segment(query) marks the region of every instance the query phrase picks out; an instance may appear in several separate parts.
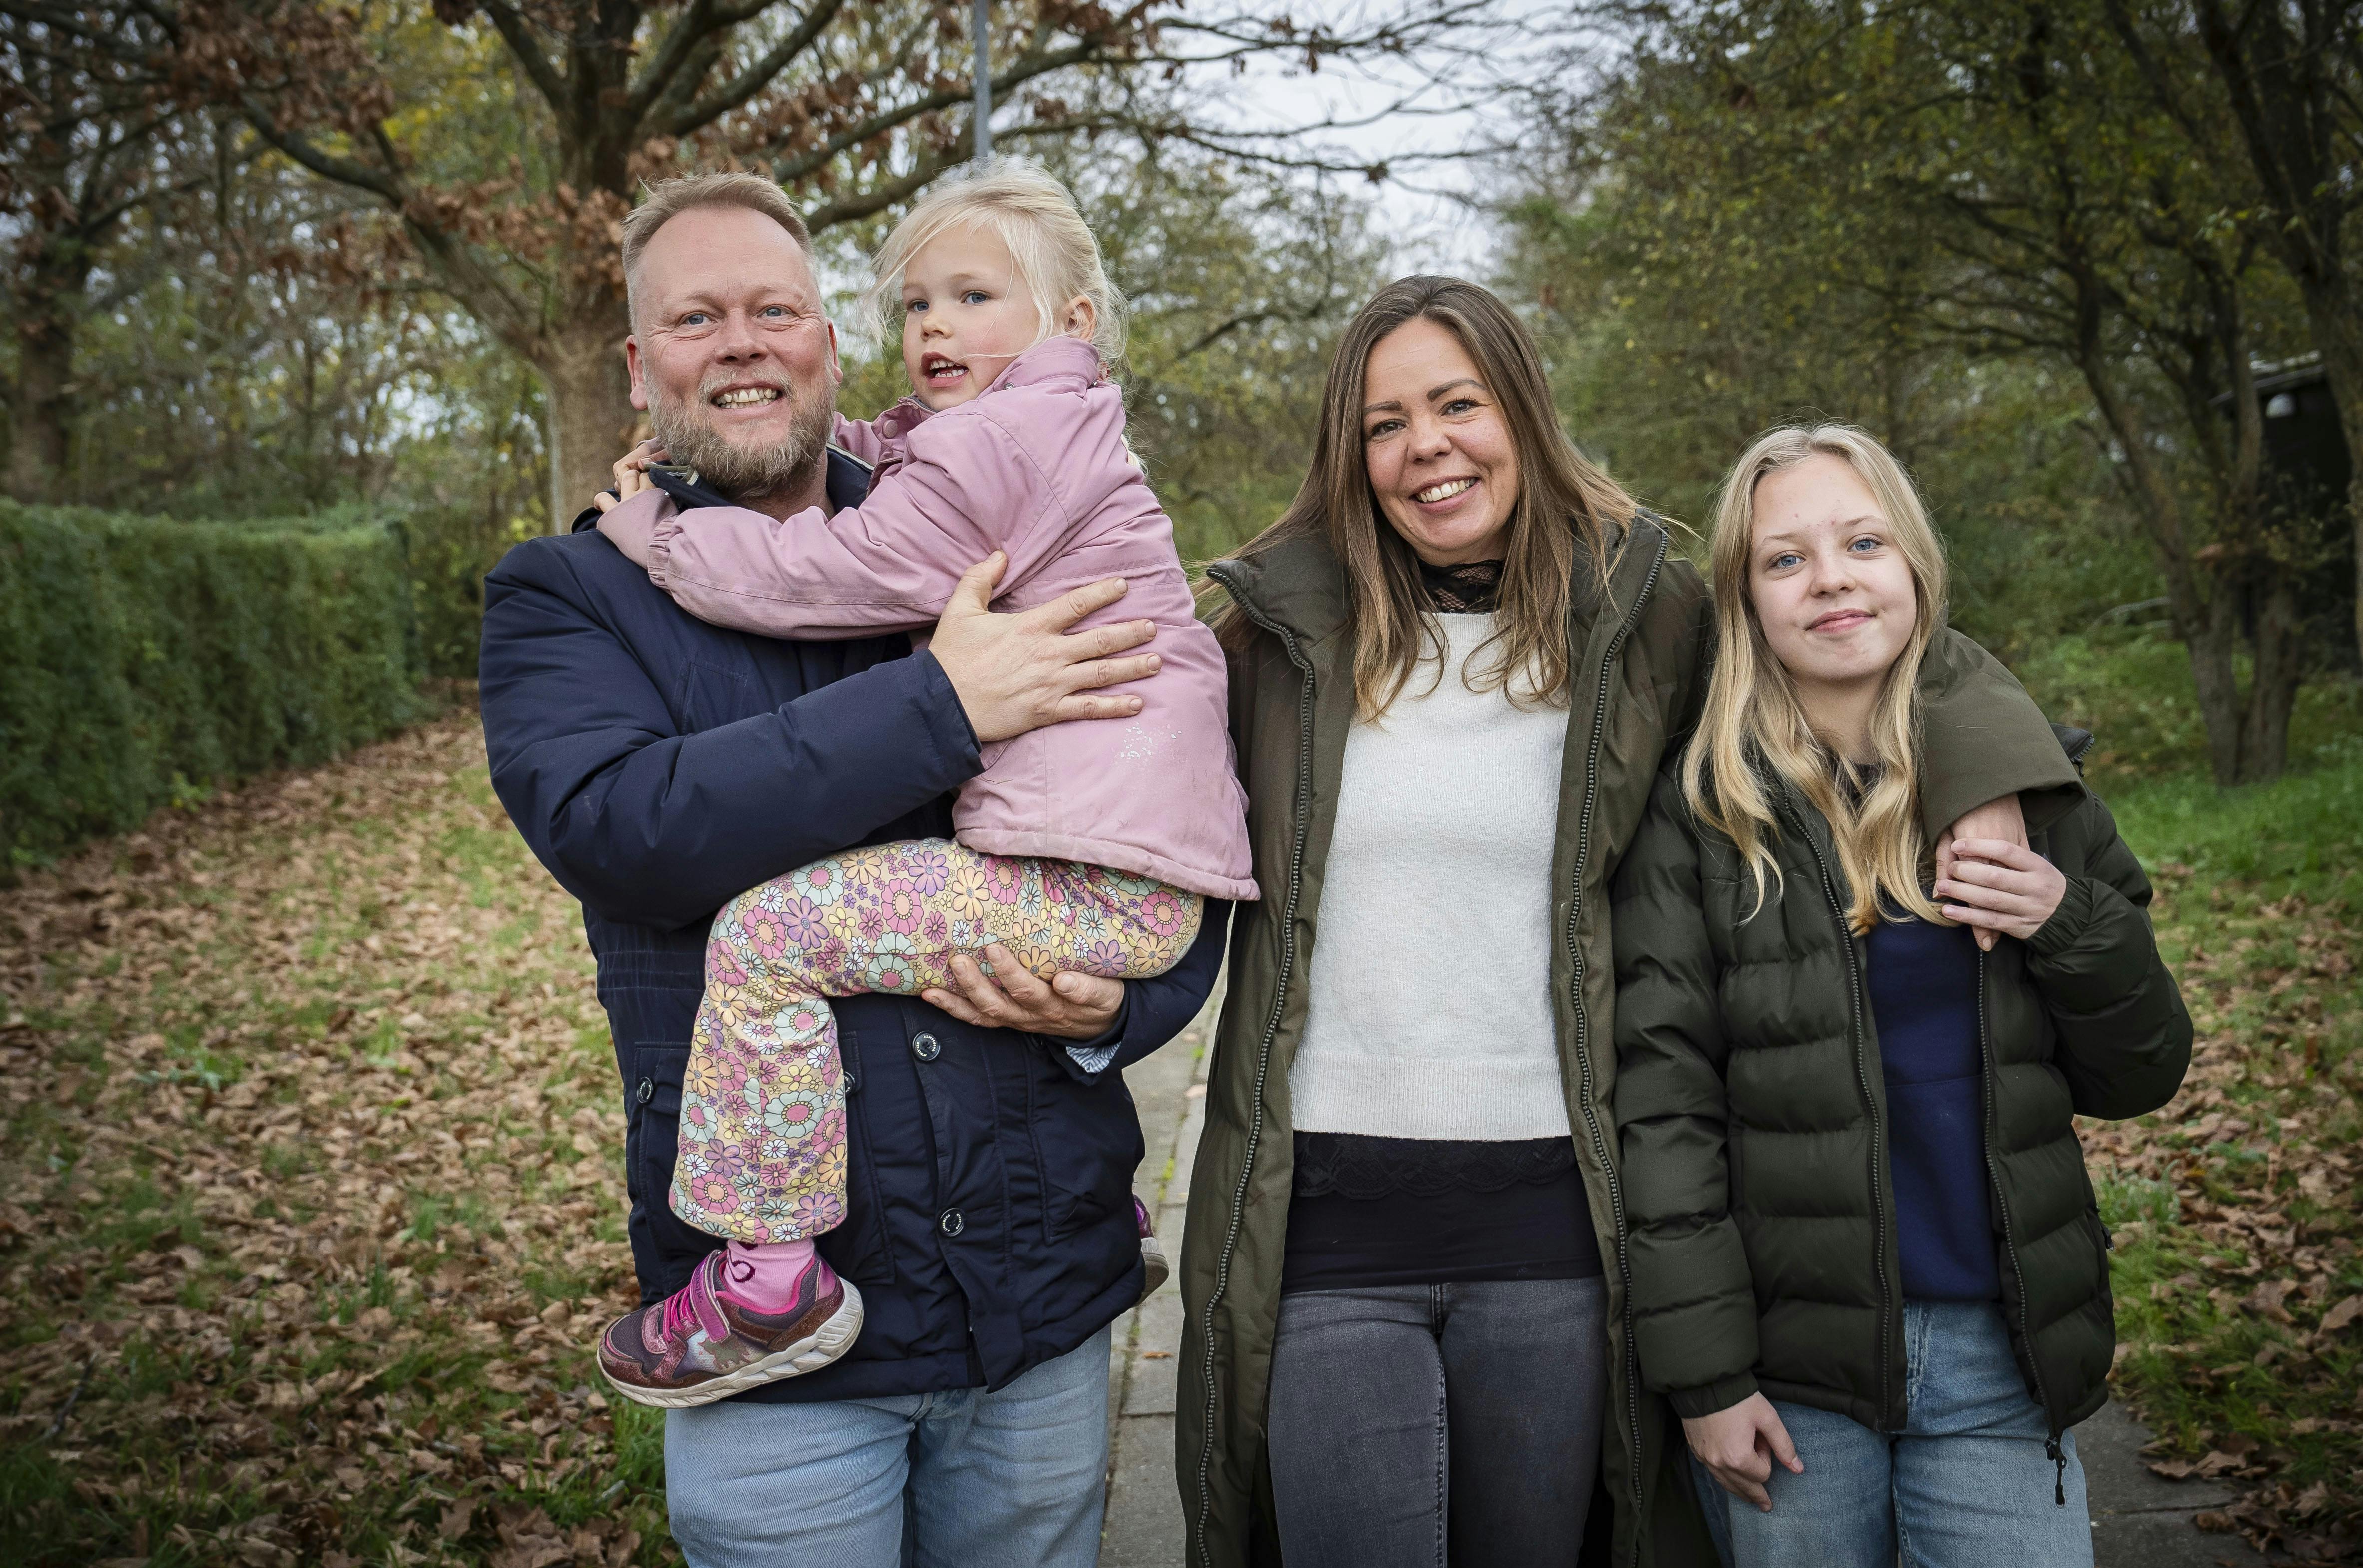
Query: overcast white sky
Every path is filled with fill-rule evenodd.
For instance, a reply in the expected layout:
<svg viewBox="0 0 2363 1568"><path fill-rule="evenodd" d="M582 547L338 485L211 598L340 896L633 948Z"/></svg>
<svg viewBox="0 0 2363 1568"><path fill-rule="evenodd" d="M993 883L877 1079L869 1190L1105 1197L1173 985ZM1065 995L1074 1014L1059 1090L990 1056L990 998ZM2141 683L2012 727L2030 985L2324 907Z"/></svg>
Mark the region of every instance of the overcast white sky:
<svg viewBox="0 0 2363 1568"><path fill-rule="evenodd" d="M1497 237L1484 214L1470 204L1499 174L1482 160L1466 156L1513 140L1517 128L1514 86L1543 72L1551 48L1563 43L1565 7L1538 0L1495 0L1491 23L1460 35L1472 52L1450 61L1381 59L1361 63L1326 59L1317 72L1276 56L1258 59L1242 73L1209 69L1198 84L1217 117L1246 132L1275 132L1274 146L1390 166L1391 174L1376 200L1399 271L1438 271L1481 278L1489 270ZM1233 0L1242 11L1328 24L1334 32L1348 35L1376 19L1415 12L1431 0ZM858 266L827 267L826 282L842 305L860 285ZM1184 16L1214 16L1220 0L1195 0ZM1326 123L1351 127L1288 136ZM1359 176L1340 176L1350 189L1368 189ZM1381 113L1408 99L1409 113ZM857 341L847 346L859 358L870 351Z"/></svg>
<svg viewBox="0 0 2363 1568"><path fill-rule="evenodd" d="M1381 59L1366 64L1325 61L1316 73L1271 57L1254 63L1243 75L1211 78L1210 88L1242 129L1287 129L1323 123L1361 121L1409 98L1412 109L1357 128L1322 132L1315 138L1361 160L1387 162L1392 173L1381 201L1403 269L1482 274L1496 241L1491 226L1464 199L1478 194L1497 171L1465 155L1514 141L1516 132L1514 86L1544 72L1553 46L1561 42L1565 7L1531 0L1498 0L1491 25L1465 35L1473 51L1448 61ZM1315 4L1250 6L1304 23L1321 18L1344 34L1370 18L1417 9L1418 0L1316 0ZM1429 80L1440 67L1444 81Z"/></svg>

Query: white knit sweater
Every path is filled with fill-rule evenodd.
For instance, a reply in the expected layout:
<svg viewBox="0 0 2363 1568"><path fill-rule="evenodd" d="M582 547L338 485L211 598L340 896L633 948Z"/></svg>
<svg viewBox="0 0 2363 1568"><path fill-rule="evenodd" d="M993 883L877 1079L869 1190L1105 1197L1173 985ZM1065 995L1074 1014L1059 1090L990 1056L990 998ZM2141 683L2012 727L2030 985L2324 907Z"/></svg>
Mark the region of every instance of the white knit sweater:
<svg viewBox="0 0 2363 1568"><path fill-rule="evenodd" d="M1295 1129L1408 1138L1505 1141L1568 1134L1549 984L1552 860L1568 712L1557 706L1514 707L1500 689L1472 693L1461 679L1468 657L1492 632L1492 614L1444 614L1445 676L1429 690L1434 663L1424 665L1379 722L1350 728L1308 975L1309 1021L1289 1073Z"/></svg>

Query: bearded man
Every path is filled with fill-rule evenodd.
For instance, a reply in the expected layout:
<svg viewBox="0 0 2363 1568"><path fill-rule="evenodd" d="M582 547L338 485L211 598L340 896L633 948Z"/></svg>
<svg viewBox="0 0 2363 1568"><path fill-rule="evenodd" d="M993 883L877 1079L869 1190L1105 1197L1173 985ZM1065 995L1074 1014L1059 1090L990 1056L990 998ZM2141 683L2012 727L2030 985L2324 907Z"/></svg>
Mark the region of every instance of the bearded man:
<svg viewBox="0 0 2363 1568"><path fill-rule="evenodd" d="M666 1418L666 1482L673 1533L695 1568L803 1562L1090 1565L1098 1555L1111 1324L1139 1295L1143 1273L1129 1186L1142 1143L1119 1069L1167 1042L1198 1011L1220 963L1223 922L1212 909L1198 944L1167 977L1130 984L1071 974L1048 986L1005 966L1006 989L966 965L958 1017L913 998L876 994L837 1001L849 1136L848 1219L818 1240L823 1257L863 1294L866 1324L848 1355L820 1371ZM718 1242L675 1218L665 1202L710 920L743 889L855 845L950 834L950 794L980 768L979 747L1045 724L1129 713L1131 701L1092 693L1147 675L1148 621L1070 633L1124 591L1116 579L1020 615L988 611L997 564L972 570L919 654L903 635L796 644L729 632L691 618L593 527L594 508L567 536L520 544L487 578L481 673L483 719L494 790L543 865L582 903L624 1091L630 1239L643 1304L671 1296ZM777 187L751 175L704 175L661 182L624 226L632 402L648 412L668 460L649 474L686 508L728 502L780 515L861 500L868 469L827 443L840 369L801 220Z"/></svg>

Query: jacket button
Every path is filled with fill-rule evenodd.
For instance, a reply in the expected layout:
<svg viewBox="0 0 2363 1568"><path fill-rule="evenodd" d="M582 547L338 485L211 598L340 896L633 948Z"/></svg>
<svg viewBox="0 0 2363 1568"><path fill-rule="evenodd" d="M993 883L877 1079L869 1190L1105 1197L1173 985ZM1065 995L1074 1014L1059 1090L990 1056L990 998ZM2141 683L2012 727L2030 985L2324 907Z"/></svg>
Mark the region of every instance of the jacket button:
<svg viewBox="0 0 2363 1568"><path fill-rule="evenodd" d="M964 1216L956 1209L947 1209L938 1219L939 1229L945 1236L953 1237L960 1235L965 1228Z"/></svg>
<svg viewBox="0 0 2363 1568"><path fill-rule="evenodd" d="M912 1039L912 1048L915 1057L923 1062L932 1062L940 1055L940 1044L934 1033L922 1032Z"/></svg>
<svg viewBox="0 0 2363 1568"><path fill-rule="evenodd" d="M644 1077L637 1084L636 1096L638 1103L644 1105L649 1102L653 1096L654 1085L651 1078Z"/></svg>
<svg viewBox="0 0 2363 1568"><path fill-rule="evenodd" d="M849 1067L842 1067L841 1076L844 1091L849 1095L857 1091L859 1085L856 1074Z"/></svg>

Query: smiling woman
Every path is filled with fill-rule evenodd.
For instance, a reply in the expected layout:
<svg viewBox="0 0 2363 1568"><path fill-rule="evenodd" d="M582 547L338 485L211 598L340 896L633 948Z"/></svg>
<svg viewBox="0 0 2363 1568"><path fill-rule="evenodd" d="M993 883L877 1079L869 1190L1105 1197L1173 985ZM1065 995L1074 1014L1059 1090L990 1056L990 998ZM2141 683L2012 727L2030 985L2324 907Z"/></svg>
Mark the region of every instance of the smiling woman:
<svg viewBox="0 0 2363 1568"><path fill-rule="evenodd" d="M1665 536L1559 427L1534 346L1500 301L1473 283L1424 277L1383 290L1348 329L1331 370L1313 470L1286 518L1212 575L1226 587L1240 761L1263 822L1297 800L1292 845L1259 829L1259 875L1281 922L1246 912L1195 1194L1255 1197L1259 1224L1197 1198L1184 1264L1190 1320L1182 1484L1204 1561L1246 1562L1251 1536L1273 1531L1292 1565L1426 1560L1446 1540L1455 1562L1574 1562L1585 1540L1609 1389L1608 1298L1585 1149L1601 1146L1598 1107L1575 1099L1554 989L1554 863L1566 810L1587 777L1568 746L1616 710L1618 745L1647 751L1683 696L1699 601L1694 575L1663 566ZM1627 655L1572 668L1611 602L1648 624ZM1293 988L1294 929L1312 919L1304 887L1318 888L1318 939ZM1266 1467L1271 1513L1258 1518L1231 1478ZM1245 1093L1248 1077L1286 1086L1272 1107ZM1347 1440L1359 1463L1343 1472L1329 1458ZM1634 1458L1611 1456L1614 1473L1640 1483ZM1269 1380L1244 1371L1269 1346ZM1403 898L1416 887L1420 919L1405 920ZM1220 1365L1217 1335L1240 1347Z"/></svg>
<svg viewBox="0 0 2363 1568"><path fill-rule="evenodd" d="M1458 337L1437 322L1415 317L1373 346L1368 363L1363 415L1367 469L1381 512L1421 561L1437 568L1500 558L1519 492L1520 476L1516 450L1496 397Z"/></svg>

